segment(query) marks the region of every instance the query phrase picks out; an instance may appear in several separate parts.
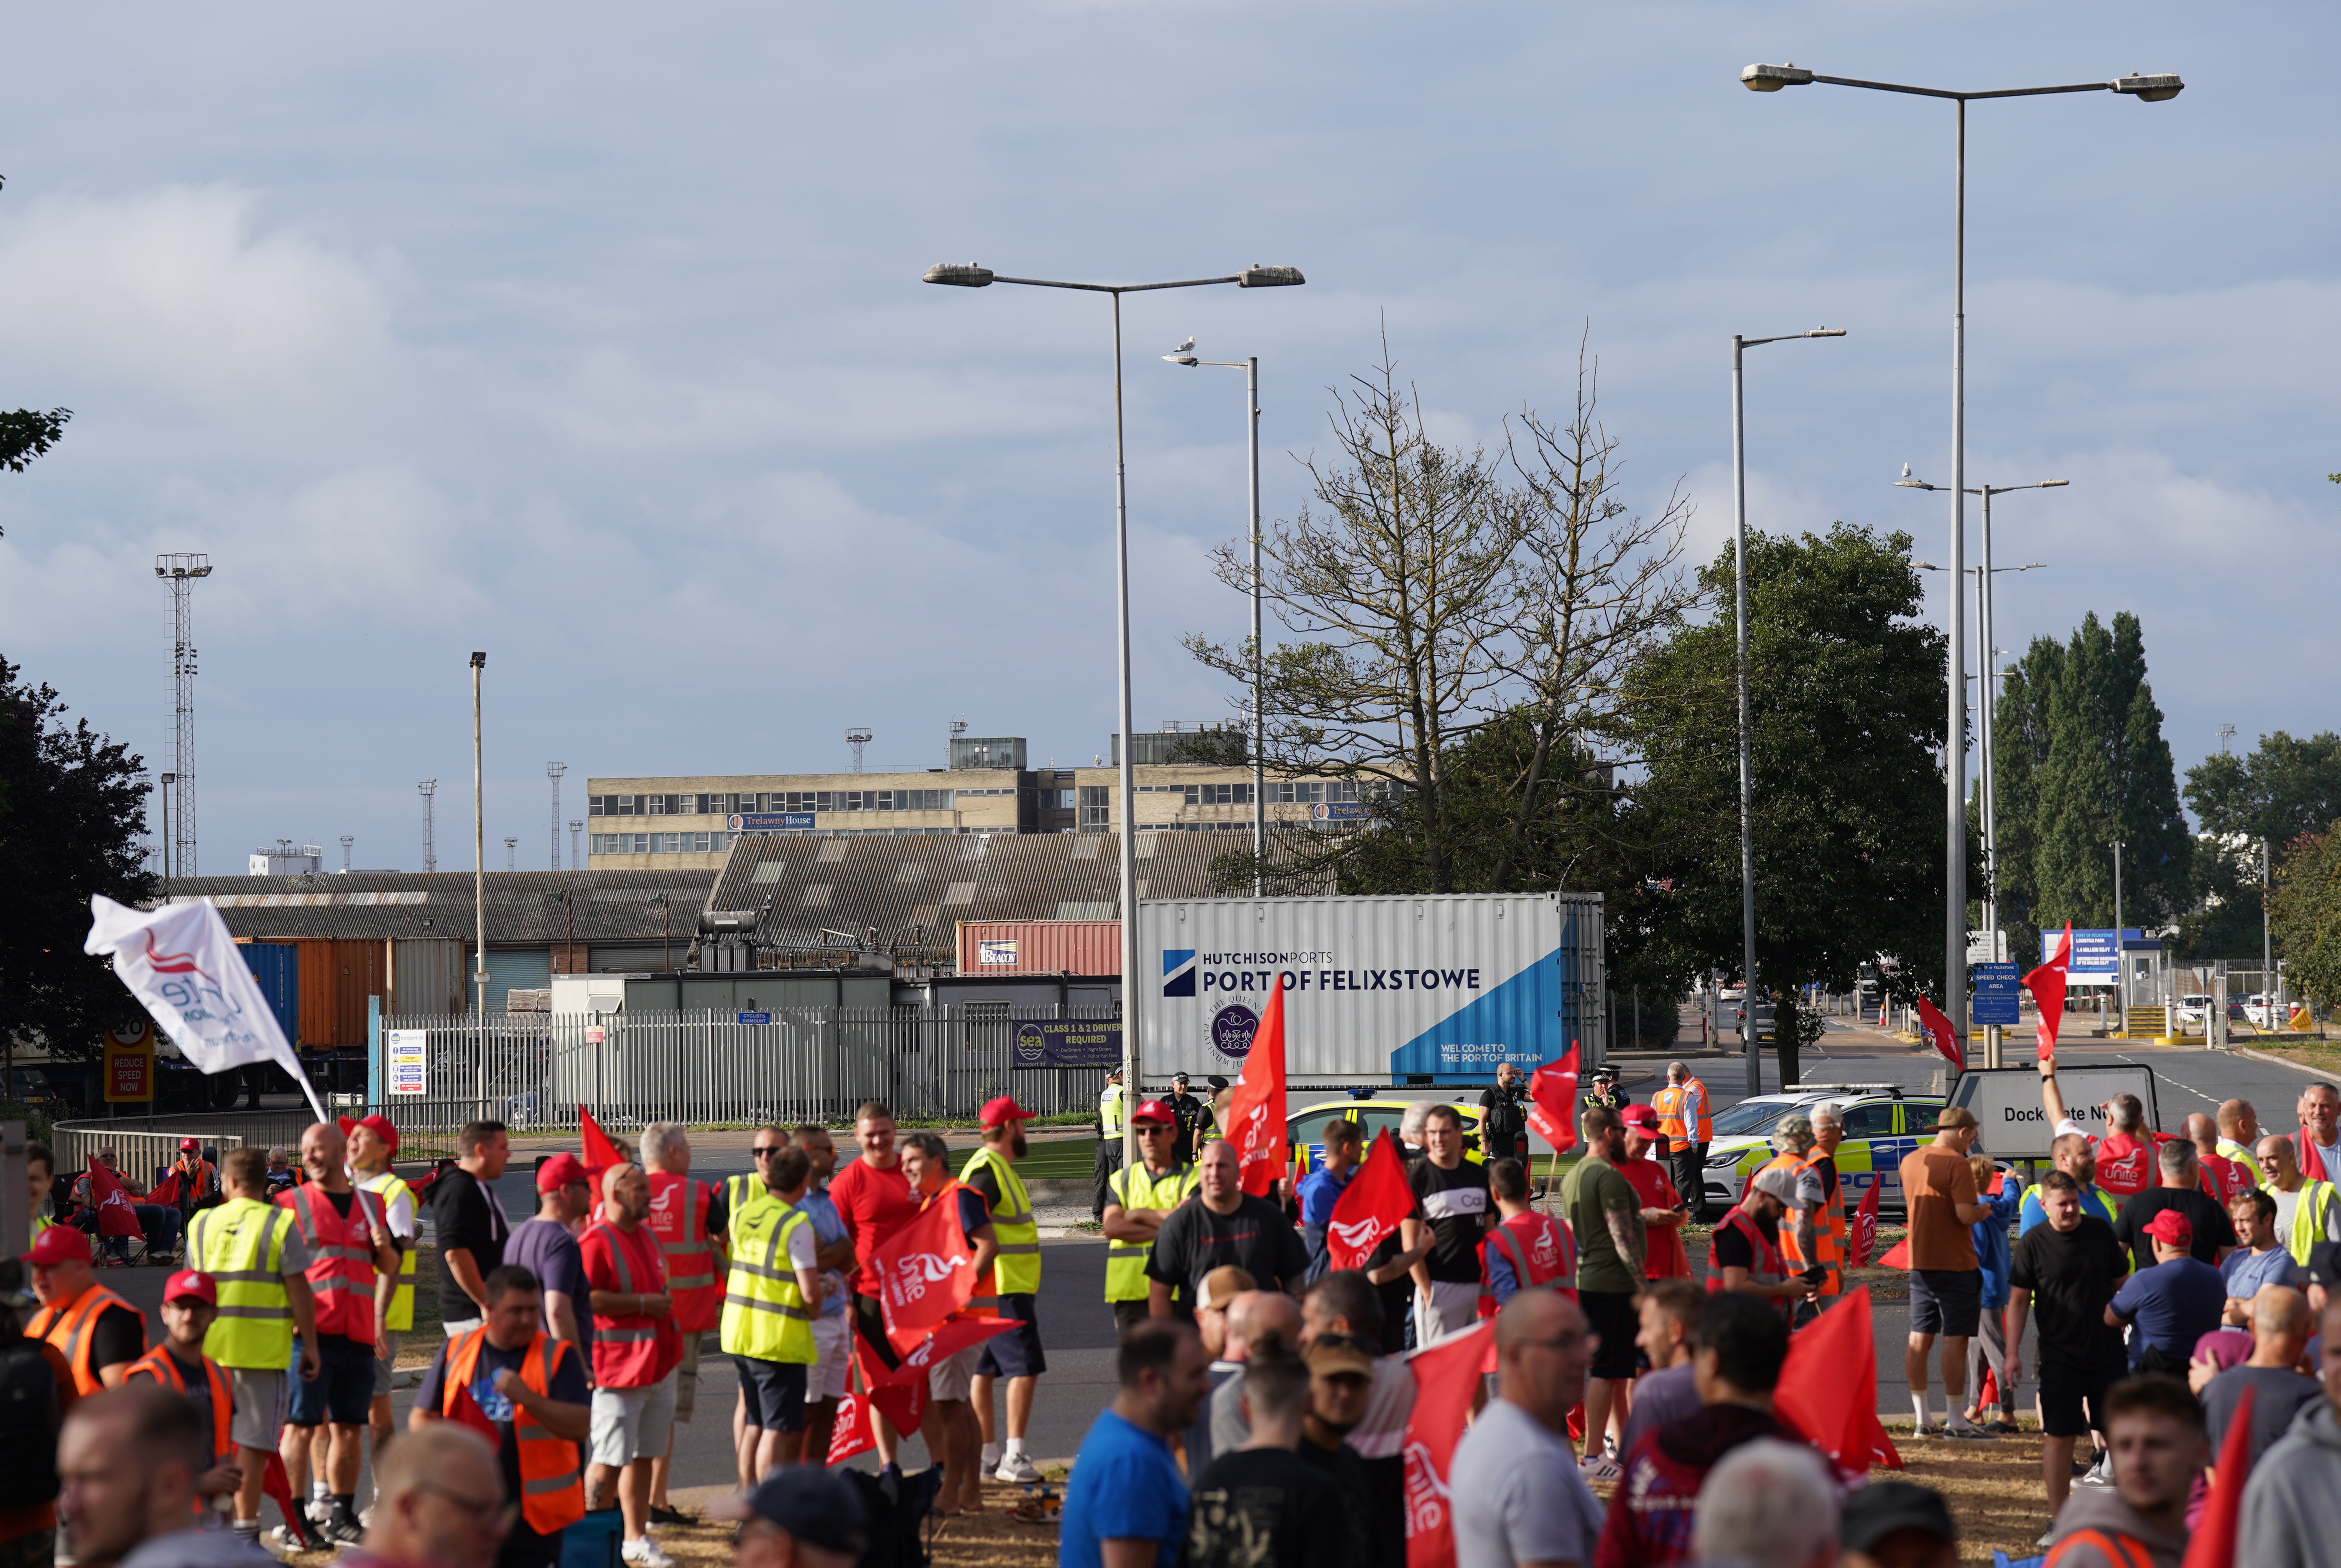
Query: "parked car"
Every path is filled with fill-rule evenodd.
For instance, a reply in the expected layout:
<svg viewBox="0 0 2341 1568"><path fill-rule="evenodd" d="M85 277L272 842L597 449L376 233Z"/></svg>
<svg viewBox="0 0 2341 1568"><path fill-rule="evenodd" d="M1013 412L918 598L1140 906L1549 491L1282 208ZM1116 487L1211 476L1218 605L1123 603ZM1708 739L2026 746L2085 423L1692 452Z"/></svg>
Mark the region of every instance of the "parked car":
<svg viewBox="0 0 2341 1568"><path fill-rule="evenodd" d="M1322 1128L1326 1121L1338 1117L1360 1123L1368 1152L1383 1129L1388 1128L1395 1138L1405 1110L1418 1099L1441 1097L1433 1094L1400 1097L1393 1096L1319 1102L1287 1115L1288 1146L1292 1151L1292 1176L1296 1182L1323 1166ZM1483 1108L1478 1105L1476 1089L1467 1105L1459 1096L1449 1100L1461 1117L1466 1159L1482 1162L1479 1132Z"/></svg>
<svg viewBox="0 0 2341 1568"><path fill-rule="evenodd" d="M1839 1107L1845 1136L1836 1156L1841 1187L1849 1205L1858 1204L1871 1183L1881 1183L1880 1211L1899 1212L1905 1207L1899 1180L1900 1160L1933 1136L1933 1122L1946 1102L1941 1095L1906 1095L1898 1086L1880 1084L1799 1085L1793 1091L1744 1098L1716 1115L1703 1176L1707 1207L1718 1212L1743 1198L1747 1183L1774 1155L1768 1139L1781 1116L1831 1101Z"/></svg>

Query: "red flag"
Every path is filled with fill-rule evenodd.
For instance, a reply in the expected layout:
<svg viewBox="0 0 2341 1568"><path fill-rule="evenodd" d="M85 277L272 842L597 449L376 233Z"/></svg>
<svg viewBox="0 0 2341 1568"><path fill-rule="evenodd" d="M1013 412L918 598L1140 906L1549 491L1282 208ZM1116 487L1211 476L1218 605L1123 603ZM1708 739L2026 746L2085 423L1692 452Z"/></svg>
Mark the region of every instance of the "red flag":
<svg viewBox="0 0 2341 1568"><path fill-rule="evenodd" d="M1910 1268L1910 1244L1907 1237L1898 1242L1878 1260L1878 1266L1905 1269Z"/></svg>
<svg viewBox="0 0 2341 1568"><path fill-rule="evenodd" d="M1955 1071L1964 1072L1964 1053L1951 1020L1922 995L1916 999L1916 1007L1924 1026L1938 1051L1950 1062Z"/></svg>
<svg viewBox="0 0 2341 1568"><path fill-rule="evenodd" d="M872 1255L871 1269L879 1287L880 1302L889 1334L926 1330L965 1305L978 1284L971 1251L960 1226L954 1183L913 1220L884 1242Z"/></svg>
<svg viewBox="0 0 2341 1568"><path fill-rule="evenodd" d="M1409 1357L1408 1365L1416 1379L1417 1394L1404 1437L1407 1568L1454 1568L1456 1558L1448 1480L1453 1452L1461 1436L1484 1372L1491 1368L1494 1354L1494 1320L1490 1319Z"/></svg>
<svg viewBox="0 0 2341 1568"><path fill-rule="evenodd" d="M597 1205L601 1196L602 1173L610 1166L628 1163L583 1105L580 1104L579 1109L583 1139L583 1160L593 1180L593 1195Z"/></svg>
<svg viewBox="0 0 2341 1568"><path fill-rule="evenodd" d="M941 1325L905 1354L901 1365L873 1385L877 1389L905 1387L923 1378L933 1367L951 1356L1018 1325L1015 1320L985 1316L955 1319Z"/></svg>
<svg viewBox="0 0 2341 1568"><path fill-rule="evenodd" d="M295 1506L291 1493L288 1475L278 1454L270 1453L264 1470L263 1487L264 1494L278 1506L288 1529L305 1549L312 1549L320 1543L304 1512Z"/></svg>
<svg viewBox="0 0 2341 1568"><path fill-rule="evenodd" d="M2242 1498L2252 1464L2249 1447L2252 1407L2257 1391L2247 1384L2242 1390L2217 1458L2213 1480L2198 1522L2188 1540L2181 1568L2235 1568Z"/></svg>
<svg viewBox="0 0 2341 1568"><path fill-rule="evenodd" d="M182 1183L181 1173L174 1168L167 1177L150 1189L146 1201L164 1206L175 1206L179 1204Z"/></svg>
<svg viewBox="0 0 2341 1568"><path fill-rule="evenodd" d="M1266 1196L1285 1170L1286 1086L1284 1026L1285 980L1280 972L1253 1037L1241 1075L1230 1101L1223 1136L1235 1145L1240 1156L1242 1191L1254 1196Z"/></svg>
<svg viewBox="0 0 2341 1568"><path fill-rule="evenodd" d="M923 1376L903 1384L891 1384L888 1380L894 1369L887 1366L868 1342L856 1335L854 1341L857 1364L867 1403L887 1420L898 1434L908 1434L920 1428L928 1400L931 1384Z"/></svg>
<svg viewBox="0 0 2341 1568"><path fill-rule="evenodd" d="M1530 1127L1558 1153L1565 1152L1577 1143L1576 1107L1579 1075L1579 1045L1575 1040L1562 1057L1539 1067L1530 1075L1528 1087L1529 1098L1529 1120Z"/></svg>
<svg viewBox="0 0 2341 1568"><path fill-rule="evenodd" d="M2043 1060L2053 1058L2066 998L2067 976L2071 955L2072 925L2068 918L2057 948L2043 965L2025 976L2023 983L2034 997L2038 1014L2037 1057Z"/></svg>
<svg viewBox="0 0 2341 1568"><path fill-rule="evenodd" d="M1883 1177L1874 1172L1870 1183L1851 1219L1849 1240L1850 1267L1868 1267L1876 1244L1878 1218L1878 1201Z"/></svg>
<svg viewBox="0 0 2341 1568"><path fill-rule="evenodd" d="M1415 1198L1400 1156L1388 1126L1380 1133L1360 1170L1338 1199L1328 1224L1329 1260L1333 1270L1359 1268L1376 1247L1415 1209Z"/></svg>
<svg viewBox="0 0 2341 1568"><path fill-rule="evenodd" d="M1899 1468L1899 1459L1888 1442L1881 1453L1874 1434L1883 1435L1877 1418L1876 1360L1868 1287L1859 1285L1838 1305L1793 1335L1775 1394L1775 1412L1807 1435L1848 1483L1867 1474L1875 1459Z"/></svg>
<svg viewBox="0 0 2341 1568"><path fill-rule="evenodd" d="M97 1217L99 1234L104 1236L138 1236L144 1232L134 1207L132 1198L117 1176L93 1157L88 1170Z"/></svg>
<svg viewBox="0 0 2341 1568"><path fill-rule="evenodd" d="M849 1389L839 1404L835 1414L831 1442L825 1464L832 1468L863 1451L874 1449L875 1442L869 1417L869 1408L866 1397Z"/></svg>

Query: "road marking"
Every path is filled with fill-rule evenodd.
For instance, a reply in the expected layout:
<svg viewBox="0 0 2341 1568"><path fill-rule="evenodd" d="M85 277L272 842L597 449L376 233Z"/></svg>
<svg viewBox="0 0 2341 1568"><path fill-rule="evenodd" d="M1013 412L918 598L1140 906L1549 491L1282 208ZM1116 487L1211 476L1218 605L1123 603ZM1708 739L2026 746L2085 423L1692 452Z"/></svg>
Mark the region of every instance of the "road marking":
<svg viewBox="0 0 2341 1568"><path fill-rule="evenodd" d="M2153 1067L2151 1063L2140 1061L2134 1057L2121 1053L2119 1059L2137 1065L2147 1066L2151 1075L2160 1080L2192 1095L2216 1108L2221 1102L2161 1072Z"/></svg>

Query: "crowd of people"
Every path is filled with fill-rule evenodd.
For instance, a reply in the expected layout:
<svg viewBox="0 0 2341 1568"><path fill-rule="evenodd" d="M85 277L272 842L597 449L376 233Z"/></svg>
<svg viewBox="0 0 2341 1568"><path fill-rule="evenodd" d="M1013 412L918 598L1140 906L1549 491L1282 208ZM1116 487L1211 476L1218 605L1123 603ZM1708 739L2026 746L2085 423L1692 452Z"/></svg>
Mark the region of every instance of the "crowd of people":
<svg viewBox="0 0 2341 1568"><path fill-rule="evenodd" d="M62 1543L81 1563L252 1563L317 1538L360 1562L550 1567L584 1531L640 1568L669 1568L657 1532L689 1519L667 1495L676 1425L692 1420L708 1334L738 1372L732 1419L739 1560L838 1568L870 1540L872 1502L905 1495L900 1450L914 1427L936 1472L924 1503L945 1515L983 1509L982 1482L1040 1483L1029 1427L1046 1363L1037 1307L1043 1255L1021 1160L1030 1113L1006 1097L982 1108L979 1146L955 1163L937 1134L900 1131L883 1103L859 1107L851 1163L819 1126L757 1131L751 1175L700 1180L683 1128L659 1123L594 1167L564 1152L538 1161L536 1213L513 1225L495 1191L512 1156L503 1126L472 1123L423 1198L392 1169L398 1133L382 1117L306 1129L291 1182L261 1150L184 1151L167 1197L185 1264L165 1283L155 1345L140 1312L102 1283L92 1234L39 1218L28 1262L39 1309L25 1325L0 1313L0 1438L55 1456L0 1483L0 1568L51 1561ZM1074 1568L1267 1568L1406 1562L1410 1533L1440 1533L1458 1564L1944 1564L1958 1555L1949 1508L1928 1488L1843 1476L1779 1404L1793 1337L1845 1300L1858 1193L1884 1175L1846 1154L1840 1109L1818 1103L1785 1115L1739 1200L1713 1218L1696 1277L1683 1230L1701 1214L1707 1091L1680 1062L1649 1105L1590 1085L1565 1176L1549 1194L1534 1185L1512 1074L1483 1099L1477 1158L1455 1105L1419 1101L1398 1127L1404 1207L1362 1245L1336 1215L1375 1155L1347 1116L1321 1126L1322 1161L1289 1192L1246 1193L1237 1149L1169 1099L1117 1100L1141 1157L1104 1172L1105 1299L1119 1333L1116 1394L1084 1437L1062 1499L1060 1559ZM1900 1165L1911 1307L1905 1363L1917 1434L1982 1444L2038 1417L2050 1563L2177 1568L2222 1462L2248 1464L2235 1563L2341 1563L2341 1534L2316 1527L2341 1497L2341 1375L2323 1377L2341 1337L2341 1092L2313 1084L2293 1135L2263 1136L2254 1107L2236 1099L2162 1136L2126 1096L2108 1103L2102 1136L2068 1120L2051 1059L2041 1064L2054 1168L2027 1185L1984 1156L1973 1116L1954 1106ZM882 1302L892 1245L913 1225L945 1226L974 1282L946 1322L981 1321L989 1336L931 1359L911 1353ZM419 1287L437 1290L442 1327L403 1433L391 1428L390 1378ZM843 1481L831 1456L874 1448L875 1494ZM436 1280L417 1276L417 1218L426 1201L439 1253ZM36 1146L28 1164L37 1215L55 1162ZM904 1404L870 1397L910 1377L919 1396ZM263 1537L264 1496L294 1517Z"/></svg>

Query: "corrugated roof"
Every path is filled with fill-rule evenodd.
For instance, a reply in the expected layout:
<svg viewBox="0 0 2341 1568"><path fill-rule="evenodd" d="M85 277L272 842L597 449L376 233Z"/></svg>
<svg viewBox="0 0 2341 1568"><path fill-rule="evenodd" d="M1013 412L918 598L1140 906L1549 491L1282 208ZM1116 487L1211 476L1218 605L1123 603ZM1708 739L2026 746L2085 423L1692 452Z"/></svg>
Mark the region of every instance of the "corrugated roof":
<svg viewBox="0 0 2341 1568"><path fill-rule="evenodd" d="M217 904L233 936L252 938L469 938L474 930L473 873L350 873L315 876L174 878L172 898L206 897ZM652 899L662 892L670 898L672 928L678 940L689 940L714 878L702 870L596 870L491 873L484 878L488 944L562 942L599 943L661 939L663 916ZM568 908L554 896L565 891L573 895Z"/></svg>
<svg viewBox="0 0 2341 1568"><path fill-rule="evenodd" d="M954 948L957 921L1114 918L1116 912L1119 847L1112 834L1005 834L931 836L748 834L734 837L707 907L726 911L769 910L761 931L765 940L782 948L821 948L822 928L862 934L874 928L879 947ZM1135 848L1139 898L1190 898L1217 894L1209 871L1213 859L1247 849L1248 835L1233 832L1141 832Z"/></svg>

